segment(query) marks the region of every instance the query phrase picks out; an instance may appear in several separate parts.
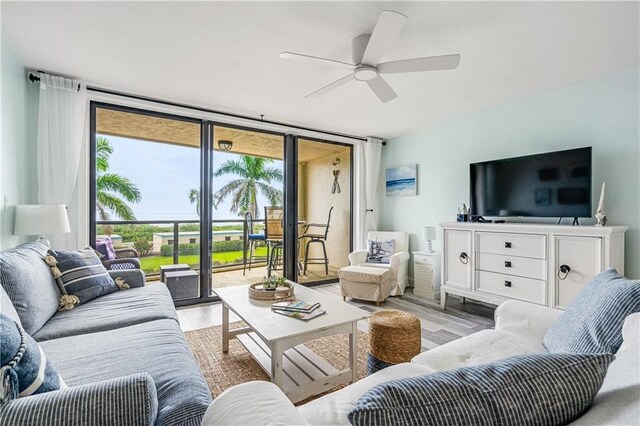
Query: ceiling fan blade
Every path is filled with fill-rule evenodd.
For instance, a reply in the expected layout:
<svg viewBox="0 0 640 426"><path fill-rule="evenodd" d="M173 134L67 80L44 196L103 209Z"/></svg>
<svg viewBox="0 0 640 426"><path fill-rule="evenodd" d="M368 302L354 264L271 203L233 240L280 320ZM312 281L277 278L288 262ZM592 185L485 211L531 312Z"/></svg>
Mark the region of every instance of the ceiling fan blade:
<svg viewBox="0 0 640 426"><path fill-rule="evenodd" d="M353 73L351 73L346 76L339 79L307 95L306 98L310 98L317 97L332 90L345 84L353 80Z"/></svg>
<svg viewBox="0 0 640 426"><path fill-rule="evenodd" d="M355 69L355 65L339 61L318 57L296 53L290 52L283 52L279 54L280 58L299 61L302 62L313 63L326 66L337 67L343 68L351 70Z"/></svg>
<svg viewBox="0 0 640 426"><path fill-rule="evenodd" d="M385 103L394 99L398 96L396 93L386 81L382 77L378 76L371 80L366 81L366 82L379 99L384 103Z"/></svg>
<svg viewBox="0 0 640 426"><path fill-rule="evenodd" d="M389 11L383 11L380 15L364 52L361 63L373 66L377 65L384 55L390 48L408 20L408 17L397 12Z"/></svg>
<svg viewBox="0 0 640 426"><path fill-rule="evenodd" d="M459 64L462 56L458 54L450 54L452 55L447 55L427 57L387 62L378 64L376 68L380 74L419 72L425 71L444 70L455 69Z"/></svg>

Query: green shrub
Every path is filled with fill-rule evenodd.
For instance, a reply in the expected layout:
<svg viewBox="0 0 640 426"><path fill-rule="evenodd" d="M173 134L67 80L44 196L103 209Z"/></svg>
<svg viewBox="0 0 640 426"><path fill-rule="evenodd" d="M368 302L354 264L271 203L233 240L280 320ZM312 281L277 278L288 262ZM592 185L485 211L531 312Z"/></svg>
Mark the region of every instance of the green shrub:
<svg viewBox="0 0 640 426"><path fill-rule="evenodd" d="M217 252L242 251L244 247L244 240L232 240L230 241L215 241L213 244L213 252Z"/></svg>
<svg viewBox="0 0 640 426"><path fill-rule="evenodd" d="M173 245L171 245L165 244L167 245L162 245L160 248L160 252L162 256L172 256L173 254Z"/></svg>
<svg viewBox="0 0 640 426"><path fill-rule="evenodd" d="M143 236L137 238L133 241L133 245L136 250L141 257L147 256L151 253L153 246L152 242L147 238Z"/></svg>

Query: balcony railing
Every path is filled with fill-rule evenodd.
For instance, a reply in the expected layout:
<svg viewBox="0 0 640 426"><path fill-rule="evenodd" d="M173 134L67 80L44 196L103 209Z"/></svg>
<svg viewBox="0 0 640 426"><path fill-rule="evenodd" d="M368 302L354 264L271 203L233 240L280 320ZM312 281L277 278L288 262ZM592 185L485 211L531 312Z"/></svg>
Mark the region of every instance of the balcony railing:
<svg viewBox="0 0 640 426"><path fill-rule="evenodd" d="M200 220L136 220L134 221L97 221L96 235L111 235L113 241L116 248L120 245L134 248L139 252L142 269L150 276L159 275L160 266L171 264L185 263L196 269L200 269ZM227 269L237 269L245 264L250 265L247 261L247 235L249 231L247 221L240 219L234 220L212 220L212 226L213 230L212 243L209 248L211 258L212 270L221 272ZM253 224L259 227L264 224L264 220L254 220ZM263 247L257 247L258 254L267 249ZM252 266L264 265L264 262L253 262ZM117 236L121 236L122 240L118 241ZM219 229L223 227L228 227L228 229ZM208 244L208 240L203 243Z"/></svg>

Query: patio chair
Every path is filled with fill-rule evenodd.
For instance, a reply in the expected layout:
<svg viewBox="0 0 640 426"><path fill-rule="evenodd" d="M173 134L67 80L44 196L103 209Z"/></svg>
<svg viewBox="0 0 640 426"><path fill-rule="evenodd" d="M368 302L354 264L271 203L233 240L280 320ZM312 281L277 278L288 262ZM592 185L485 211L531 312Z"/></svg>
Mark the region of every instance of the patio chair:
<svg viewBox="0 0 640 426"><path fill-rule="evenodd" d="M276 270L283 269L283 221L283 217L284 211L282 206L265 206L265 238L267 245L267 250L268 276L271 276L271 271Z"/></svg>
<svg viewBox="0 0 640 426"><path fill-rule="evenodd" d="M331 218L332 211L335 207L331 207L329 210L328 216L326 224L321 224L315 223L305 224L303 228L303 234L298 238L302 239L308 238L305 249L304 264L303 274L306 275L308 264L324 264L325 268L325 275L328 275L328 268L329 260L327 256L325 243L327 239ZM323 254L323 258L309 258L309 248L313 242L322 245Z"/></svg>
<svg viewBox="0 0 640 426"><path fill-rule="evenodd" d="M254 233L253 218L250 212L245 213L245 236L244 251L245 249L244 257L243 274L244 276L248 262L248 268L250 272L251 270L252 263L257 260L262 260L267 261L269 256L255 256L255 244L261 242L266 242L266 237L264 233L258 234Z"/></svg>
<svg viewBox="0 0 640 426"><path fill-rule="evenodd" d="M114 249L111 239L108 237L104 237L96 240L96 251L102 255L101 261L106 270L140 269L139 254L135 249L131 248Z"/></svg>

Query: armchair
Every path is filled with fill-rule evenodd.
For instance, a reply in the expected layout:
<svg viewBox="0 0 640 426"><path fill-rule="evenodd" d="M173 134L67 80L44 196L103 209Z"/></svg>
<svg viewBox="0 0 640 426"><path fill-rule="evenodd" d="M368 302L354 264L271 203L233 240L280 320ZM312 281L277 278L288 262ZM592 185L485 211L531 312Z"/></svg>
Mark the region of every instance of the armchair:
<svg viewBox="0 0 640 426"><path fill-rule="evenodd" d="M140 265L138 252L134 249L130 248L125 248L121 249L114 249L116 258L112 260L105 258L101 261L107 270L139 269L140 269Z"/></svg>
<svg viewBox="0 0 640 426"><path fill-rule="evenodd" d="M370 231L367 235L367 240L376 240L380 241L389 240L395 240L394 249L394 253L390 258L390 264L371 263L367 263L367 250L361 250L352 252L348 257L351 266L364 266L385 268L391 270L391 280L392 290L391 295L396 296L403 295L408 281L408 263L410 256L408 252L409 242L408 234L404 232Z"/></svg>

